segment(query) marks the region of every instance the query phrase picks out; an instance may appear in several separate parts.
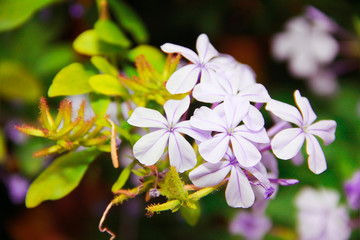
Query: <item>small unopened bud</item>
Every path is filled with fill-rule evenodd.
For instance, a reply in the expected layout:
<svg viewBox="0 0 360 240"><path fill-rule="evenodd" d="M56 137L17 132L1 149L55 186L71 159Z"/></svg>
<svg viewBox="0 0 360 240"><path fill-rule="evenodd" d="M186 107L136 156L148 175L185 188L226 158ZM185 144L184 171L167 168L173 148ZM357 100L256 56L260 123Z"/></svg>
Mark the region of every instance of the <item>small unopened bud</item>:
<svg viewBox="0 0 360 240"><path fill-rule="evenodd" d="M158 189L154 188L153 188L149 190L149 194L150 198L159 197L160 195L160 191Z"/></svg>

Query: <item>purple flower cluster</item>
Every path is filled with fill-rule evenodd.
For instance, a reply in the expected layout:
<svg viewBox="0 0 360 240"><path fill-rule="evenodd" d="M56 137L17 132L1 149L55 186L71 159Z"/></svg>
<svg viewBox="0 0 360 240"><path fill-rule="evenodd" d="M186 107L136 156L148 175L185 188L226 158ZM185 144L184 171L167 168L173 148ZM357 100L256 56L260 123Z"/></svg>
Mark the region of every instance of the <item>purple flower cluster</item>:
<svg viewBox="0 0 360 240"><path fill-rule="evenodd" d="M197 187L205 187L217 185L224 181L228 181L227 188L225 193L227 202L230 206L246 208L251 207L255 200L254 187L259 186L263 189L264 200L268 198L274 193L277 185L289 185L297 183L297 180L277 179L277 172L265 160L275 156L280 159L286 160L297 156L306 139L306 150L309 155L308 161L310 170L317 174L323 172L326 168L326 161L322 150L316 136L322 139L326 145L335 140L335 134L336 122L331 120L315 121L317 117L311 107L307 98L301 96L298 90L294 93L296 103L299 109L271 98L263 85L256 82L254 73L249 66L239 63L231 56L218 53L211 44L206 34L201 34L197 40L196 46L198 54L187 48L173 44L167 43L161 47L165 53L178 53L189 60L189 64L183 66L176 71L167 82L166 87L171 94L189 94L183 100L168 100L164 106L165 117L158 111L142 107L135 108L127 123L139 127L152 129L136 142L133 149L134 156L144 165L152 165L162 158L167 148L170 165L175 167L180 173L193 169L189 174L190 179ZM271 130L266 130L263 116L260 110L263 104L267 104L265 109L281 119ZM211 107L201 106L195 110L192 116L185 114L194 99ZM197 163L197 156L193 147L196 143L199 154L205 162L194 169ZM185 134L195 140L192 146L181 134ZM293 129L291 123L297 125Z"/></svg>

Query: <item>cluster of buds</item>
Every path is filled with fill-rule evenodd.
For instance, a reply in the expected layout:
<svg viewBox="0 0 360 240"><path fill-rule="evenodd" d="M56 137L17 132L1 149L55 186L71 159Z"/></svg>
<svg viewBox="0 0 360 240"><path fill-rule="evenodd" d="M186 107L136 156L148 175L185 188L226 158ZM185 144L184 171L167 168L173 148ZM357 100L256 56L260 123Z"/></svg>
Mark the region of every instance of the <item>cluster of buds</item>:
<svg viewBox="0 0 360 240"><path fill-rule="evenodd" d="M78 116L72 121L72 103L66 99L61 101L56 118L55 119L51 116L49 107L45 98L42 97L39 104L40 114L39 120L41 124L40 128L35 127L24 124L21 126L14 126L17 130L28 135L45 138L56 141L56 144L38 151L34 153L34 157L39 157L48 155L77 149L79 146L88 147L95 146L104 151L110 152L110 145L108 144L110 137L110 131L103 131L103 126L97 124L97 117L95 116L88 120L84 120L84 115L85 101L83 101L78 111Z"/></svg>

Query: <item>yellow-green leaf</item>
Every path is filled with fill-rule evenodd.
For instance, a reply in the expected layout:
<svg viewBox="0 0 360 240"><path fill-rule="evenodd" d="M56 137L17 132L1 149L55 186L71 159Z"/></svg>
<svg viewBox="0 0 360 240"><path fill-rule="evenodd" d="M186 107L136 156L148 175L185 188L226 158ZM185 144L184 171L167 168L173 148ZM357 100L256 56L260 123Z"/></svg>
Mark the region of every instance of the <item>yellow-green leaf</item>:
<svg viewBox="0 0 360 240"><path fill-rule="evenodd" d="M127 38L126 36L117 25L110 20L104 20L100 19L95 23L95 27L94 28L97 34L102 41L119 46L125 48L129 48L131 44L131 43Z"/></svg>
<svg viewBox="0 0 360 240"><path fill-rule="evenodd" d="M31 185L27 193L25 205L29 208L35 207L45 200L54 200L59 199L65 196L78 186L79 183L91 162L98 156L100 152L92 148L77 152L71 152L61 156L57 159L37 177Z"/></svg>
<svg viewBox="0 0 360 240"><path fill-rule="evenodd" d="M106 58L99 56L92 56L90 60L93 65L100 71L105 74L114 75L112 76L117 77L118 75L118 70L114 66L110 64Z"/></svg>
<svg viewBox="0 0 360 240"><path fill-rule="evenodd" d="M38 100L42 93L42 89L41 86L36 78L30 71L20 64L14 62L8 61L0 61L0 96L9 99L20 99L29 102L34 102Z"/></svg>
<svg viewBox="0 0 360 240"><path fill-rule="evenodd" d="M110 55L118 52L122 49L114 45L109 44L101 40L98 35L96 31L92 29L93 30L89 30L85 31L78 36L73 43L73 46L76 51L81 54L92 56L97 55Z"/></svg>
<svg viewBox="0 0 360 240"><path fill-rule="evenodd" d="M95 74L90 70L86 69L83 64L77 63L73 63L62 69L55 77L48 91L49 98L50 97L69 95L74 95L86 93L92 91L92 89L88 82L89 78Z"/></svg>
<svg viewBox="0 0 360 240"><path fill-rule="evenodd" d="M109 105L111 101L109 97L104 95L95 93L96 92L92 92L89 94L90 102L91 106L95 113L98 117L102 117L105 116L106 113Z"/></svg>
<svg viewBox="0 0 360 240"><path fill-rule="evenodd" d="M116 77L106 74L99 74L94 76L93 76L89 79L89 83L91 86L93 90L102 94L106 95L123 96L127 94L126 90L125 90L120 81Z"/></svg>

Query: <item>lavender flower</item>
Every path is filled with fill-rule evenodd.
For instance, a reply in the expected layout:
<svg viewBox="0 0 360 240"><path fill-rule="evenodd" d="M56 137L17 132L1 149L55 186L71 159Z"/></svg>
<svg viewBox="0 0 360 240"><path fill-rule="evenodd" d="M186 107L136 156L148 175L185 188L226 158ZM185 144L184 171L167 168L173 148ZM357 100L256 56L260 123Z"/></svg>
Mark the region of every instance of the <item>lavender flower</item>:
<svg viewBox="0 0 360 240"><path fill-rule="evenodd" d="M180 117L187 111L190 103L190 99L187 95L183 100L169 100L164 104L164 108L167 118L167 119L158 112L152 109L141 107L136 108L127 122L133 126L155 128L156 130L145 135L136 142L133 148L134 155L142 164L149 165L155 164L160 158L164 152L166 146L168 146L170 165L175 166L179 172L183 172L192 168L196 165L196 156L192 147L180 133L185 133L194 136L198 139L202 137L201 133L192 130L189 125L188 121L179 122Z"/></svg>
<svg viewBox="0 0 360 240"><path fill-rule="evenodd" d="M205 187L214 186L220 184L230 172L231 172L228 184L225 192L226 200L229 206L237 208L247 208L252 206L255 200L255 196L250 184L250 182L244 170L250 173L259 181L261 186L265 188L267 193L265 197L268 198L273 193L273 189L270 185L270 182L267 178L266 168L260 163L252 167L245 167L240 164L238 159L236 159L235 155L229 150L224 157L224 160L214 164L212 163L205 163L197 167L197 168L190 172L189 177L194 184L199 187Z"/></svg>
<svg viewBox="0 0 360 240"><path fill-rule="evenodd" d="M296 196L296 206L298 210L298 230L301 240L342 240L349 239L351 232L349 224L349 216L346 210L343 206L338 206L340 196L336 191L323 189L317 190L310 188L305 188Z"/></svg>
<svg viewBox="0 0 360 240"><path fill-rule="evenodd" d="M219 55L219 54L209 41L209 40L206 34L201 34L198 38L196 43L196 47L198 55L193 51L187 48L177 45L169 43L166 43L161 46L162 50L167 53L180 53L184 57L190 61L191 63L179 69L171 76L167 82L166 87L169 92L173 94L182 93L188 92L194 87L198 80L203 81L209 81L218 78L217 74L215 70L218 67L212 61L212 59Z"/></svg>
<svg viewBox="0 0 360 240"><path fill-rule="evenodd" d="M344 187L347 199L348 204L351 208L355 210L360 208L360 170L359 170L353 175L352 179L351 179L345 183Z"/></svg>
<svg viewBox="0 0 360 240"><path fill-rule="evenodd" d="M240 211L236 216L231 222L229 229L232 234L236 235L240 235L244 236L246 240L262 240L265 235L271 228L272 226L271 222L269 218L262 214L256 214L252 212Z"/></svg>
<svg viewBox="0 0 360 240"><path fill-rule="evenodd" d="M317 174L320 173L327 169L325 156L319 143L315 136L319 137L324 141L325 145L332 143L335 139L336 122L332 120L324 120L314 123L317 117L312 108L307 98L301 96L300 92L297 89L294 94L296 103L300 111L291 105L274 100L269 101L266 106L266 109L283 120L296 124L299 128L290 128L281 131L275 135L271 142L271 146L274 153L278 158L285 160L292 158L299 152L306 138L306 150L309 155L308 162L310 170Z"/></svg>
<svg viewBox="0 0 360 240"><path fill-rule="evenodd" d="M261 160L261 155L259 151L253 143L266 143L270 141L263 126L259 131L253 131L249 129L244 125L237 126L248 113L250 105L248 101L239 96L225 97L224 103L212 110L206 107L202 107L196 110L190 120L191 126L198 129L211 132L215 132L215 135L199 144L199 154L207 161L213 163L219 162L224 156L230 147L229 144L231 143L234 154L241 165L245 167L251 167L257 164Z"/></svg>

